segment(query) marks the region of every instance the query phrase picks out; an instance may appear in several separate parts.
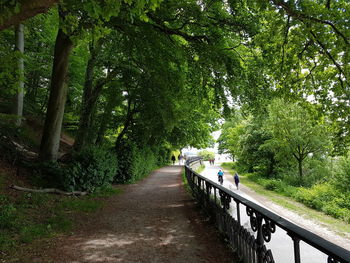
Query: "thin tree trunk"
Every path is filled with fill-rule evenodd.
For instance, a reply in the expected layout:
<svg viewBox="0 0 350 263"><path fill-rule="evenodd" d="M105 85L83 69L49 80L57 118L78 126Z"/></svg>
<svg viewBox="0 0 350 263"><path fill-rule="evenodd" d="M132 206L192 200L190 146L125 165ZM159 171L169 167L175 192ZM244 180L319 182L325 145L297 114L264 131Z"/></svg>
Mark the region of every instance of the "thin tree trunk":
<svg viewBox="0 0 350 263"><path fill-rule="evenodd" d="M304 179L303 178L303 176L302 163L303 159L298 159L298 168L300 180Z"/></svg>
<svg viewBox="0 0 350 263"><path fill-rule="evenodd" d="M91 132L93 118L93 114L95 111L96 102L99 94L95 94L93 84L94 73L94 69L96 64L97 55L99 48L99 42L95 48L93 42L90 47L90 58L89 58L85 74L85 80L83 94L81 109L79 122L77 134L75 138L74 150L79 151L86 146L89 135Z"/></svg>
<svg viewBox="0 0 350 263"><path fill-rule="evenodd" d="M46 161L53 161L57 160L58 154L61 130L67 92L67 85L66 80L68 68L68 60L73 47L73 44L69 36L65 34L61 28L60 28L57 35L55 46L53 67L52 72L50 92L46 116L40 150L40 159Z"/></svg>
<svg viewBox="0 0 350 263"><path fill-rule="evenodd" d="M24 49L24 28L23 24L18 24L15 28L15 51L19 51L21 55L18 59L18 84L15 98L14 102L14 106L13 113L18 116L15 123L17 127L21 126L22 118L23 114L23 110L24 88L24 61L23 57Z"/></svg>
<svg viewBox="0 0 350 263"><path fill-rule="evenodd" d="M131 110L131 102L129 99L128 104L127 115L125 120L123 129L122 130L118 136L116 140L115 147L118 151L118 147L119 149L123 137L126 133L130 124L131 123L133 119L133 115L135 112L135 107L134 110Z"/></svg>

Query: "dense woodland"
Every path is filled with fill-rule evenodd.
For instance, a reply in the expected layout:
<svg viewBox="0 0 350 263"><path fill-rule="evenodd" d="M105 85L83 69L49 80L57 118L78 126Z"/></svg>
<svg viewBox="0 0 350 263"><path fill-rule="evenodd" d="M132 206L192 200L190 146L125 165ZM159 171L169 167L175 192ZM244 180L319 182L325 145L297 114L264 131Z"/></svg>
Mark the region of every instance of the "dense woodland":
<svg viewBox="0 0 350 263"><path fill-rule="evenodd" d="M189 1L175 0L126 0L82 1L78 0L44 1L6 0L0 7L0 103L1 147L8 160L32 168L44 178L47 184L66 190L94 191L98 187L114 182L130 182L143 176L153 169L169 162L171 151L188 146L203 148L212 143L211 132L220 128L220 123L225 119L219 141L222 152L228 152L237 160L236 167L240 172L249 172L260 178L274 178L273 184L303 186L304 192L316 188L324 194L319 199L332 199L329 207L323 208L309 192L303 194L311 205L349 221L350 169L349 149L350 75L350 3L346 0L305 0L299 1L265 0ZM15 141L38 156L28 161L28 157L18 158L18 150L11 146ZM74 146L62 147L63 134L74 138ZM35 126L41 140L31 140L29 127Z"/></svg>

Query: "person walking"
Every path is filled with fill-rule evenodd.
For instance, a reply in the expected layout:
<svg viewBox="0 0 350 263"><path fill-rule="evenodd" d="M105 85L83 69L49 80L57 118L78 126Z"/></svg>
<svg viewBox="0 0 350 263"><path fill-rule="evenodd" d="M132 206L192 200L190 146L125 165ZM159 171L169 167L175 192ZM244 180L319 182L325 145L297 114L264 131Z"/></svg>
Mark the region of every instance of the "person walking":
<svg viewBox="0 0 350 263"><path fill-rule="evenodd" d="M240 182L239 177L237 171L234 176L234 180L237 190L239 189L239 180Z"/></svg>
<svg viewBox="0 0 350 263"><path fill-rule="evenodd" d="M171 159L173 163L174 166L176 159L175 155L172 155Z"/></svg>
<svg viewBox="0 0 350 263"><path fill-rule="evenodd" d="M181 152L178 156L179 165L183 164L182 163L183 155L182 157Z"/></svg>

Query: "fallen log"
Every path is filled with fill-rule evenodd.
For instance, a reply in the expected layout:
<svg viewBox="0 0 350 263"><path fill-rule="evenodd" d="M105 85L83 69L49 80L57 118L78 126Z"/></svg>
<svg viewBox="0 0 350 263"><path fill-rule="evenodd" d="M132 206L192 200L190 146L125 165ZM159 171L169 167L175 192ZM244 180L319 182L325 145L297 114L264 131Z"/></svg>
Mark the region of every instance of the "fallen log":
<svg viewBox="0 0 350 263"><path fill-rule="evenodd" d="M14 185L12 185L9 187L17 190L30 192L41 193L53 193L65 195L71 196L69 195L76 195L83 196L88 194L88 192L76 191L68 192L64 191L54 188L37 189L33 189L21 187Z"/></svg>

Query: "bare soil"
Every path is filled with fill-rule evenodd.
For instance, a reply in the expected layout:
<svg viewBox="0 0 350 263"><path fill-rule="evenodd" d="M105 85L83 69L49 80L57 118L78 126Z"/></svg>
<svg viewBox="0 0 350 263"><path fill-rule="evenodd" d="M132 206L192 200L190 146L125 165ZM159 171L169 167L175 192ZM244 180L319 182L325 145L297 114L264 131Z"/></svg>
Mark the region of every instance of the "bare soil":
<svg viewBox="0 0 350 263"><path fill-rule="evenodd" d="M185 192L181 179L182 166L171 166L162 168L154 172L147 178L136 184L121 186L123 193L110 198L104 207L93 215L79 217L79 224L72 234L59 236L46 242L42 241L35 242L30 249L12 256L10 260L4 262L39 263L61 263L68 262L72 263L123 262L131 263L140 262L149 262L154 263L163 262L190 263L203 262L217 263L235 262L233 256L215 229L205 219L189 194Z"/></svg>

